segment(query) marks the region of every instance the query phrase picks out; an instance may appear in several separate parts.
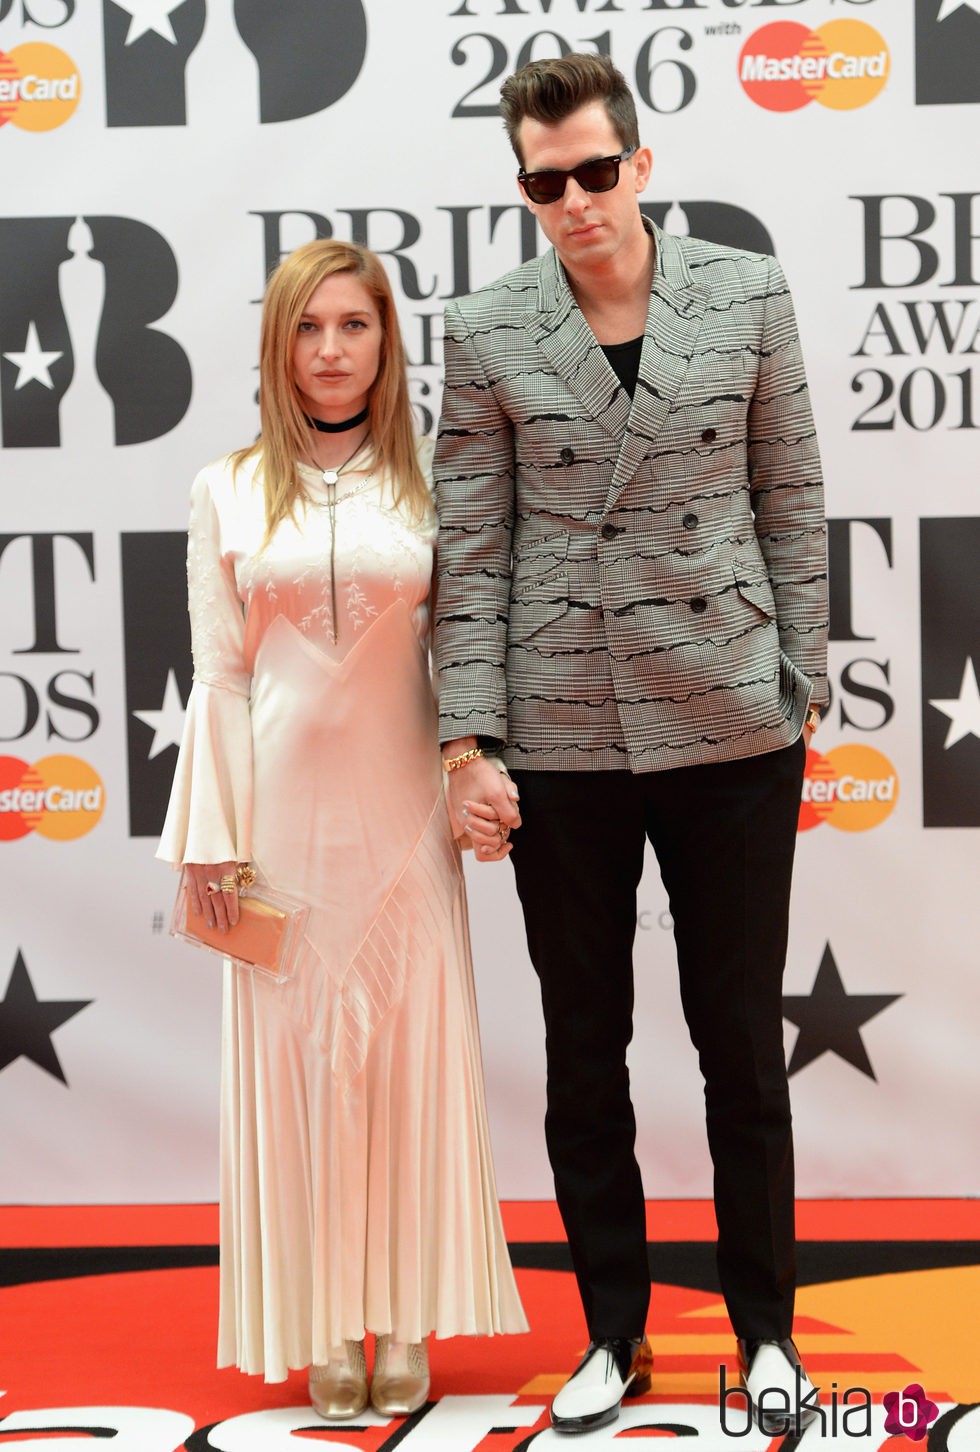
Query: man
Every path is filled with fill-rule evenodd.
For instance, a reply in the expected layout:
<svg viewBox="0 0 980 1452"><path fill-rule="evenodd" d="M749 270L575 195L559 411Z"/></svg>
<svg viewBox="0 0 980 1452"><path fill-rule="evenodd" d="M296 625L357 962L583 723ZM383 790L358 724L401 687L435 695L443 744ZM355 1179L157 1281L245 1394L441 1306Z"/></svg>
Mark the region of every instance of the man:
<svg viewBox="0 0 980 1452"><path fill-rule="evenodd" d="M714 1166L719 1271L752 1410L764 1430L778 1433L816 1398L791 1341L795 1279L793 1156L781 1008L790 883L806 746L826 698L826 540L819 461L792 304L774 259L665 235L642 218L637 201L651 174L651 151L640 145L633 96L608 59L575 55L525 66L502 87L502 115L521 168L517 179L552 249L446 311L446 389L436 454L440 573L436 641L444 756L453 808L468 824L480 860L512 855L532 961L540 980L547 1036L549 1157L591 1339L586 1355L551 1407L555 1428L581 1432L615 1419L623 1394L649 1388L651 1357L645 1331L650 1282L625 1051L632 1035L632 948L645 838L653 842L673 919L683 1008L704 1076L708 1138ZM483 748L499 750L520 794L487 758Z"/></svg>

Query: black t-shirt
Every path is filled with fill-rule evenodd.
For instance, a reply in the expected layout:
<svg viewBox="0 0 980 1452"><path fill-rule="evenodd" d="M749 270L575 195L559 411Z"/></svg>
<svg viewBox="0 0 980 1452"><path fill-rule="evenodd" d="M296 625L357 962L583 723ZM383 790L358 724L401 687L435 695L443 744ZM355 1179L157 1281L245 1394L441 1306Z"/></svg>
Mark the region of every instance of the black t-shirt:
<svg viewBox="0 0 980 1452"><path fill-rule="evenodd" d="M634 393L638 376L643 340L643 334L637 338L624 343L609 345L602 345L602 350L624 388L632 398Z"/></svg>

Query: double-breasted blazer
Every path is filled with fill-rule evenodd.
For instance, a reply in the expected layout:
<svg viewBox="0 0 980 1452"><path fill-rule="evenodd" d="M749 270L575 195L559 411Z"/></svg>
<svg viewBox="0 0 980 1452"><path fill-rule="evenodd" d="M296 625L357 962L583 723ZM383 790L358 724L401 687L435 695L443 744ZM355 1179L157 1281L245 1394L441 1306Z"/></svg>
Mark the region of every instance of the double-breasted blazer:
<svg viewBox="0 0 980 1452"><path fill-rule="evenodd" d="M445 309L445 390L434 463L439 525L436 649L442 740L473 734L500 740L508 767L652 771L761 753L789 744L800 734L809 702L825 704L827 619L826 531L819 457L792 302L782 271L773 258L666 234L647 224L656 241L656 262L637 383L632 400L619 381L576 302L554 249Z"/></svg>

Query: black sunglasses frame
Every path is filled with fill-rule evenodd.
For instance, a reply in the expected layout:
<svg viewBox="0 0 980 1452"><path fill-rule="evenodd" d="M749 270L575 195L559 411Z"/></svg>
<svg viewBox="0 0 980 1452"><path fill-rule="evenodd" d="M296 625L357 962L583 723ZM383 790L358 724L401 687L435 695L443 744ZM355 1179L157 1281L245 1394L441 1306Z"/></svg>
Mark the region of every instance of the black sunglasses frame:
<svg viewBox="0 0 980 1452"><path fill-rule="evenodd" d="M552 168L531 172L520 169L517 179L531 201L538 205L548 205L563 198L568 178L572 177L583 190L592 193L599 193L614 189L618 183L620 174L620 163L633 155L639 149L634 145L630 145L617 155L609 156L586 161L568 170ZM602 166L613 163L612 180L605 185L589 185L580 174L598 166ZM539 178L561 179L561 188L556 195L540 199L533 195L533 187Z"/></svg>

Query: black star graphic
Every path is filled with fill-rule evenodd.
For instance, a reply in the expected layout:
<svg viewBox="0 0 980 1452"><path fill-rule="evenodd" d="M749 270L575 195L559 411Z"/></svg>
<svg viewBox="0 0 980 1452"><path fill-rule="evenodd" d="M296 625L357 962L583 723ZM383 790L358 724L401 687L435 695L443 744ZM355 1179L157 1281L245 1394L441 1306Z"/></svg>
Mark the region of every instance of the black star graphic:
<svg viewBox="0 0 980 1452"><path fill-rule="evenodd" d="M874 1080L875 1075L860 1033L860 1027L903 995L899 994L867 995L847 993L828 942L825 949L810 995L783 995L783 1016L800 1029L788 1066L790 1076L827 1052L832 1052Z"/></svg>
<svg viewBox="0 0 980 1452"><path fill-rule="evenodd" d="M0 1001L0 1072L22 1055L67 1085L67 1081L51 1039L52 1032L87 1006L92 1001L38 1001L22 955L19 951L8 984L5 1000Z"/></svg>

